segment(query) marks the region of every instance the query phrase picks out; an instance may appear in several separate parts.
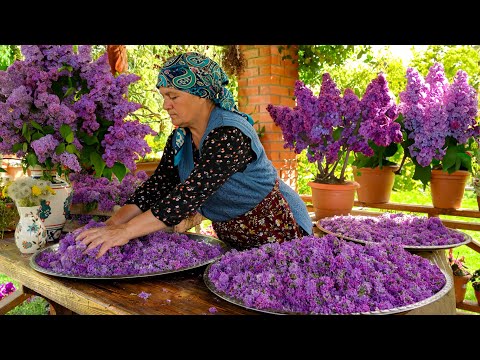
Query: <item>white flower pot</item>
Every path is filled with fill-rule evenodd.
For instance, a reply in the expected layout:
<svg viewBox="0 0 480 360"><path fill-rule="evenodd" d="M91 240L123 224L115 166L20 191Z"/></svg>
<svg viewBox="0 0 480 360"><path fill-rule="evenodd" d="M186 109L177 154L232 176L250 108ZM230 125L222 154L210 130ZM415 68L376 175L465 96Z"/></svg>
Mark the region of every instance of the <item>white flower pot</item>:
<svg viewBox="0 0 480 360"><path fill-rule="evenodd" d="M39 215L45 225L47 232L47 242L51 242L59 240L64 226L69 215L69 211L72 198L72 186L57 175L56 175L53 182L50 182L50 187L55 191L55 195L50 195L45 199L41 201ZM30 170L30 176L39 179L43 174L43 169L36 167Z"/></svg>
<svg viewBox="0 0 480 360"><path fill-rule="evenodd" d="M15 231L15 243L21 253L28 254L32 254L45 246L47 238L47 230L39 215L40 210L40 206L22 207L17 206L20 218Z"/></svg>

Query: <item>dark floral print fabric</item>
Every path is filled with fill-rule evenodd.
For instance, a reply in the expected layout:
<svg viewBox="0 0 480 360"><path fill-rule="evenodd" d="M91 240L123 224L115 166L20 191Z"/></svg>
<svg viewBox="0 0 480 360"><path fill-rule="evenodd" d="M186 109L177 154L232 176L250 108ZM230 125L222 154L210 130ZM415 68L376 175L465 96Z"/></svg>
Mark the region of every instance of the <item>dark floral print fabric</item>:
<svg viewBox="0 0 480 360"><path fill-rule="evenodd" d="M194 168L189 177L181 185L178 170L173 166L174 153L172 145L173 132L167 141L161 161L154 174L137 189L127 203L134 203L143 211L151 210L154 216L169 226L176 225L189 215L193 215L200 206L237 171L243 171L246 167L256 156L251 147L251 140L236 127L224 126L212 130L205 139L202 148L202 155L199 157L199 151L194 146Z"/></svg>
<svg viewBox="0 0 480 360"><path fill-rule="evenodd" d="M235 248L241 250L259 246L266 243L281 242L301 237L308 234L296 223L292 212L286 200L279 190L278 178L273 189L254 209L253 209L243 215L228 221L220 222L213 222L212 225L218 238Z"/></svg>

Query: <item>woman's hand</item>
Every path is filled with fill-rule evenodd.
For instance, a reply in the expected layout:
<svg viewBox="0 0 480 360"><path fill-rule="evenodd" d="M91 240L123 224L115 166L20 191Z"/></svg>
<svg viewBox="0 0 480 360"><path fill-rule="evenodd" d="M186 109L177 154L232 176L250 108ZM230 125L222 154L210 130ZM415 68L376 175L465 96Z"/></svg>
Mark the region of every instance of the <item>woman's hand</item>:
<svg viewBox="0 0 480 360"><path fill-rule="evenodd" d="M131 238L125 224L121 224L119 225L109 225L100 227L92 228L85 230L78 235L77 234L76 240L81 242L87 246L86 252L99 246L101 246L95 259L97 259L104 255L111 247L124 245L129 242Z"/></svg>

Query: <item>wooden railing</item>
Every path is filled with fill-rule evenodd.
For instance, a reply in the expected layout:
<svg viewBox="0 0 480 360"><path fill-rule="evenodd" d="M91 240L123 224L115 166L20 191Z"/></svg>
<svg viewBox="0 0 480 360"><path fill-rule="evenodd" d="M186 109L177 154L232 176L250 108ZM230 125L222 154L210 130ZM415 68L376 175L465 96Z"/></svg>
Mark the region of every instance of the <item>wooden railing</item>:
<svg viewBox="0 0 480 360"><path fill-rule="evenodd" d="M444 225L450 228L475 231L480 231L480 215L480 211L469 209L442 209L431 206L410 204L396 203L389 202L389 203L374 204L370 203L368 204L357 201L354 201L354 207L351 213L353 215L378 216L384 213L371 209L386 210L396 212L423 213L428 215L428 217L439 217ZM466 310L473 312L480 313L480 305L473 301L466 300L456 305L458 309ZM316 221L312 204L312 195L299 195L307 206L308 211L311 213L312 221ZM466 245L478 253L480 253L480 242L472 238L472 241ZM466 218L467 220L454 220L441 218L440 216L453 216ZM475 222L467 219L479 219L479 221Z"/></svg>

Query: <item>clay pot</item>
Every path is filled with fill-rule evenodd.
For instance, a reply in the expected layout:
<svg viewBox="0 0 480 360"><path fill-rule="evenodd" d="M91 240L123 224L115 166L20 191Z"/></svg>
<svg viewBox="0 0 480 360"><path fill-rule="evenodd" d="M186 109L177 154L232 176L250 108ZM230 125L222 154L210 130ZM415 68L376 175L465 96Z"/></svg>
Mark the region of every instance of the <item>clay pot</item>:
<svg viewBox="0 0 480 360"><path fill-rule="evenodd" d="M399 165L394 165L390 166L384 166L380 169L379 167L373 168L363 167L361 168L353 167L354 180L361 185L357 190L357 197L360 202L375 204L376 203L389 203L391 192L394 184L395 176L394 172L399 169Z"/></svg>
<svg viewBox="0 0 480 360"><path fill-rule="evenodd" d="M436 208L451 209L456 209L460 208L463 197L466 184L470 173L464 170L459 170L450 174L442 170L432 170L430 186L433 206Z"/></svg>
<svg viewBox="0 0 480 360"><path fill-rule="evenodd" d="M354 204L355 191L357 190L360 185L354 181L350 181L343 184L325 184L313 182L309 182L308 184L311 188L312 192L312 204L314 208L315 215L317 220L322 218L329 217L336 215L346 215L350 214Z"/></svg>

